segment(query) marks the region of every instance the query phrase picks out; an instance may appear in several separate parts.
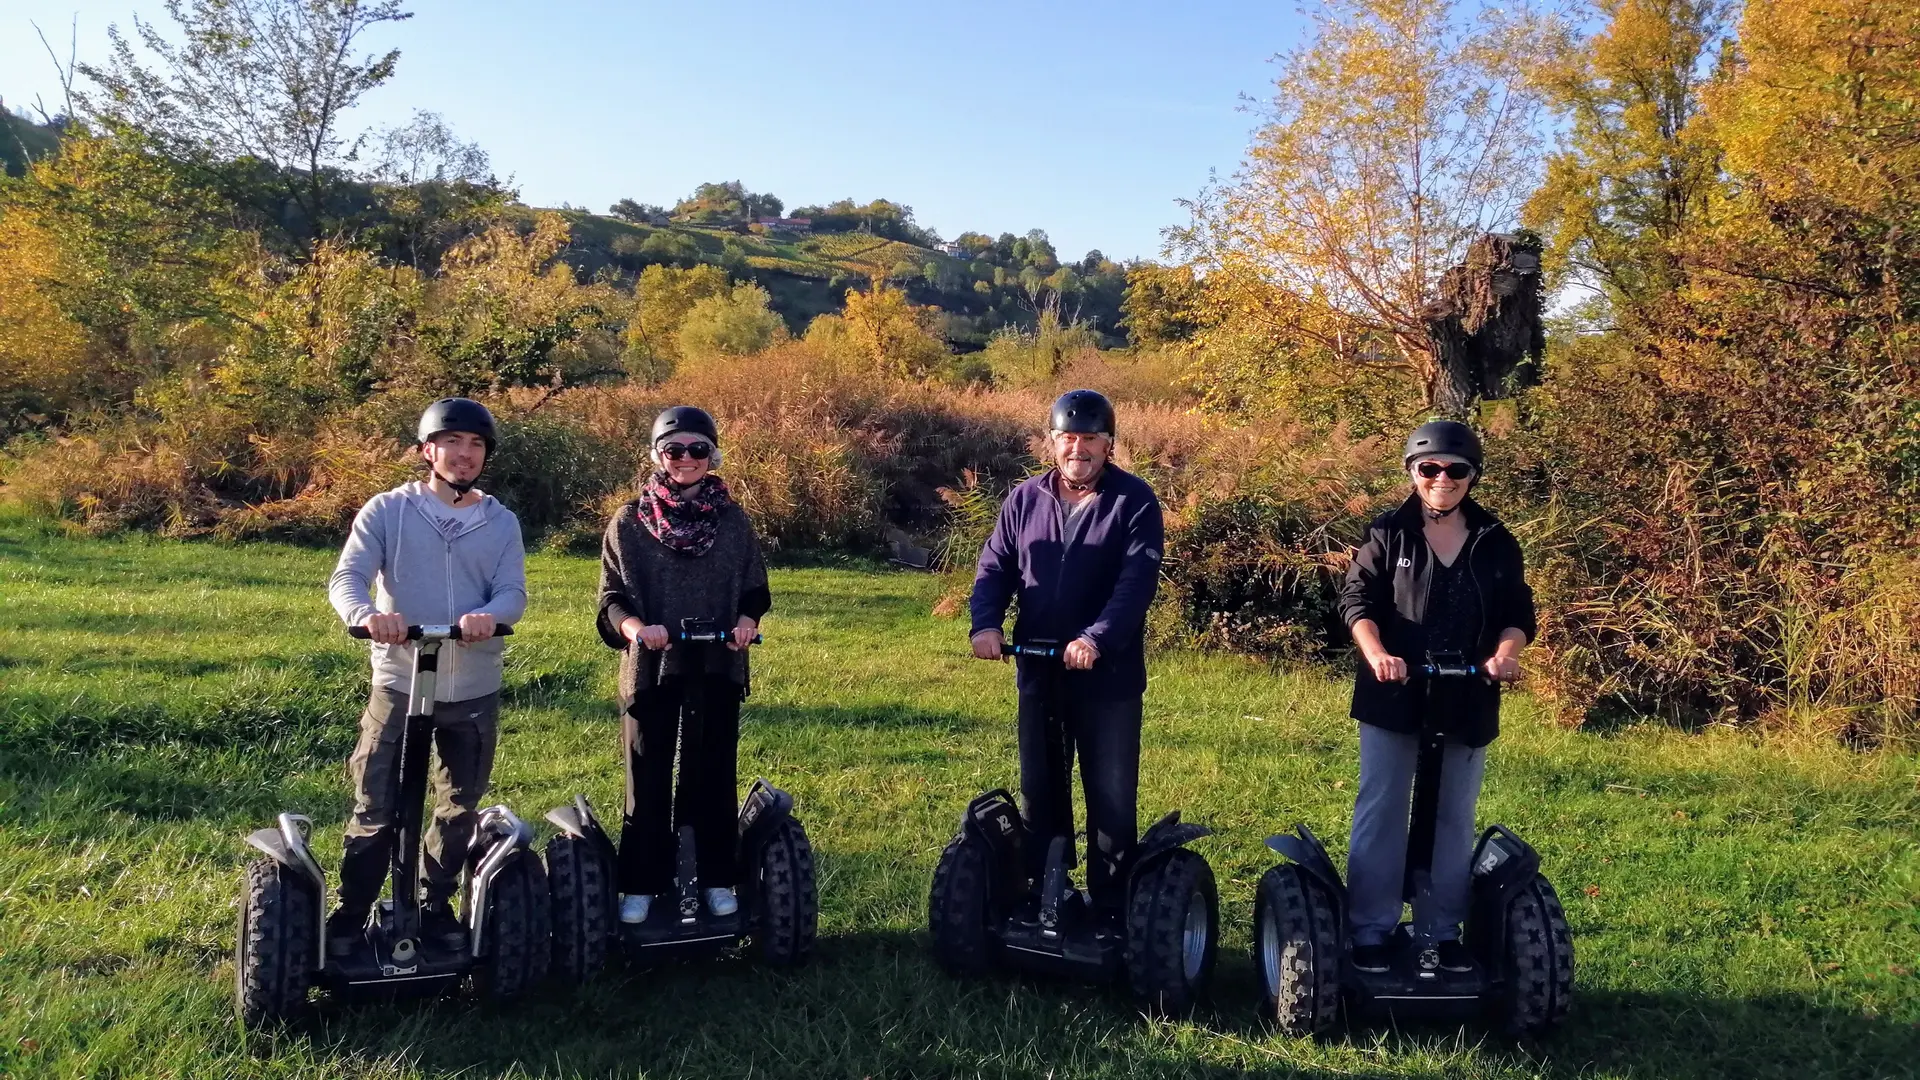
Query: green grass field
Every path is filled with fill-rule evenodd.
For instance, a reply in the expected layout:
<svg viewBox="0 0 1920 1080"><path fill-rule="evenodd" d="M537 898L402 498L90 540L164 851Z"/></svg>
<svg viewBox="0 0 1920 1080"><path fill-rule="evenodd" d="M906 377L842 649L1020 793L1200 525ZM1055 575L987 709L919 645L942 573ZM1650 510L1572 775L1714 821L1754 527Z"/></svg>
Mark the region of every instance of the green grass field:
<svg viewBox="0 0 1920 1080"><path fill-rule="evenodd" d="M1302 818L1341 846L1351 809L1356 739L1340 681L1221 657L1165 656L1154 665L1142 779L1143 819L1175 806L1220 831L1200 844L1221 882L1226 940L1211 1002L1180 1022L1142 1020L1115 992L1011 978L959 984L932 966L922 927L929 874L968 797L1014 779L1011 671L963 659L963 626L927 615L935 580L857 566L779 570L741 747L742 775L767 774L794 792L818 854L822 934L811 966L787 975L730 959L636 976L614 970L581 991L545 990L509 1010L457 1000L328 1012L310 1027L248 1042L232 1022L232 940L244 834L286 808L312 814L330 860L348 807L344 768L365 686L364 653L342 634L322 596L332 553L279 547L65 539L37 524L0 518L0 1076L199 1076L877 1076L1858 1077L1913 1075L1920 1066L1920 765L1914 758L1760 746L1733 732L1685 736L1650 727L1599 734L1548 727L1517 697L1492 756L1481 813L1531 837L1564 898L1578 949L1578 992L1568 1027L1543 1043L1512 1045L1471 1029L1364 1030L1321 1043L1276 1036L1255 1017L1247 942L1253 884L1271 860L1261 838ZM531 820L584 789L601 808L618 807L617 731L610 702L614 661L590 630L595 562L543 554L532 559L533 609L511 646L497 795Z"/></svg>

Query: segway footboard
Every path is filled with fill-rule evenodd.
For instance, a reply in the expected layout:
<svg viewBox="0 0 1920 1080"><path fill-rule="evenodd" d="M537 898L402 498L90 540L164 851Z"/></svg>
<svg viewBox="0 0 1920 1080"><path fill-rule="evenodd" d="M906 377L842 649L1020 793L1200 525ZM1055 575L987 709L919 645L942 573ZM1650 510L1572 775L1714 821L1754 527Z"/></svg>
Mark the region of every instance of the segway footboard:
<svg viewBox="0 0 1920 1080"><path fill-rule="evenodd" d="M1175 1014L1189 1009L1205 990L1215 964L1219 923L1217 887L1211 868L1203 856L1184 845L1212 832L1207 827L1180 821L1179 811L1172 811L1144 833L1129 870L1124 958L1129 987L1145 1009L1159 1014Z"/></svg>

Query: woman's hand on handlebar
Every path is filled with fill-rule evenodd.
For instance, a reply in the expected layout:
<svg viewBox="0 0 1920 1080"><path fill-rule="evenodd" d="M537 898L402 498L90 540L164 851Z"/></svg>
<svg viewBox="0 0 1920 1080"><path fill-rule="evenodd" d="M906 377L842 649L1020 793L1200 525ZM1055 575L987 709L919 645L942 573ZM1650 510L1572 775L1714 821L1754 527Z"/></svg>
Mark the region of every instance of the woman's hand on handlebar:
<svg viewBox="0 0 1920 1080"><path fill-rule="evenodd" d="M1004 636L999 629L987 629L979 632L971 638L972 653L976 658L984 660L999 660L1003 658Z"/></svg>
<svg viewBox="0 0 1920 1080"><path fill-rule="evenodd" d="M749 647L757 633L757 625L756 621L745 616L740 616L727 642L728 649L738 652Z"/></svg>
<svg viewBox="0 0 1920 1080"><path fill-rule="evenodd" d="M1409 671L1405 659L1382 652L1364 658L1377 681L1385 683L1403 683L1408 681Z"/></svg>
<svg viewBox="0 0 1920 1080"><path fill-rule="evenodd" d="M636 644L650 650L661 651L671 648L668 630L664 625L645 625L639 618L630 616L621 622L620 631L623 637L631 644Z"/></svg>
<svg viewBox="0 0 1920 1080"><path fill-rule="evenodd" d="M1517 682L1521 676L1521 668L1517 658L1500 653L1496 653L1486 661L1482 668L1482 672L1487 678L1497 682Z"/></svg>
<svg viewBox="0 0 1920 1080"><path fill-rule="evenodd" d="M362 624L372 641L380 644L391 645L401 644L408 640L408 625L404 615L397 613L377 613L366 618Z"/></svg>

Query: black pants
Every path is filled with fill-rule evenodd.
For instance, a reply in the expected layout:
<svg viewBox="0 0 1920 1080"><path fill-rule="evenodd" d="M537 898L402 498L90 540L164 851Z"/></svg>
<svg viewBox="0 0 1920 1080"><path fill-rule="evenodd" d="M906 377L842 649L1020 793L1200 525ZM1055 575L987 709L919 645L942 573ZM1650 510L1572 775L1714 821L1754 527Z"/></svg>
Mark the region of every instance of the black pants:
<svg viewBox="0 0 1920 1080"><path fill-rule="evenodd" d="M1074 837L1071 780L1076 752L1079 760L1087 823L1087 884L1096 907L1115 912L1125 907L1124 870L1137 839L1137 793L1143 700L1138 696L1102 701L1077 700L1051 692L1020 695L1018 729L1023 817L1032 841L1027 850L1029 871L1037 881L1044 871L1048 845L1054 836Z"/></svg>
<svg viewBox="0 0 1920 1080"><path fill-rule="evenodd" d="M694 829L698 875L702 889L736 885L737 757L741 687L722 676L670 678L655 689L642 692L623 718L623 741L626 751L626 806L619 852L619 891L626 894L658 895L673 892L679 828L690 825ZM703 694L688 695L689 682L698 677ZM678 790L673 783L676 747L679 755ZM689 696L705 700L687 709Z"/></svg>

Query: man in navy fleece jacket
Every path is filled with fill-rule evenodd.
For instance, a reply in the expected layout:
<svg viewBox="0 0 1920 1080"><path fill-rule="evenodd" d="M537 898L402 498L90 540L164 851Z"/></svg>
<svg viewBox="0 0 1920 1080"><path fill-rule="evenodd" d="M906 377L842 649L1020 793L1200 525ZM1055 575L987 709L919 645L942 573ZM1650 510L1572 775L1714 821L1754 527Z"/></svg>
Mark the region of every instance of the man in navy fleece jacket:
<svg viewBox="0 0 1920 1080"><path fill-rule="evenodd" d="M1052 410L1049 443L1057 466L1018 485L1005 499L994 531L981 553L971 600L972 650L978 659L1000 659L1005 641L1001 628L1010 601L1019 602L1015 634L1021 642L1050 641L1066 645L1062 659L1018 658L1018 729L1023 817L1034 842L1027 847L1030 874L1040 877L1051 838L1074 835L1070 779L1076 751L1080 759L1088 838L1088 886L1095 909L1115 918L1124 909L1124 866L1137 838L1137 786L1145 672L1143 623L1157 589L1164 535L1161 508L1149 484L1109 463L1114 441L1114 411L1106 398L1092 390L1075 390L1059 397Z"/></svg>

